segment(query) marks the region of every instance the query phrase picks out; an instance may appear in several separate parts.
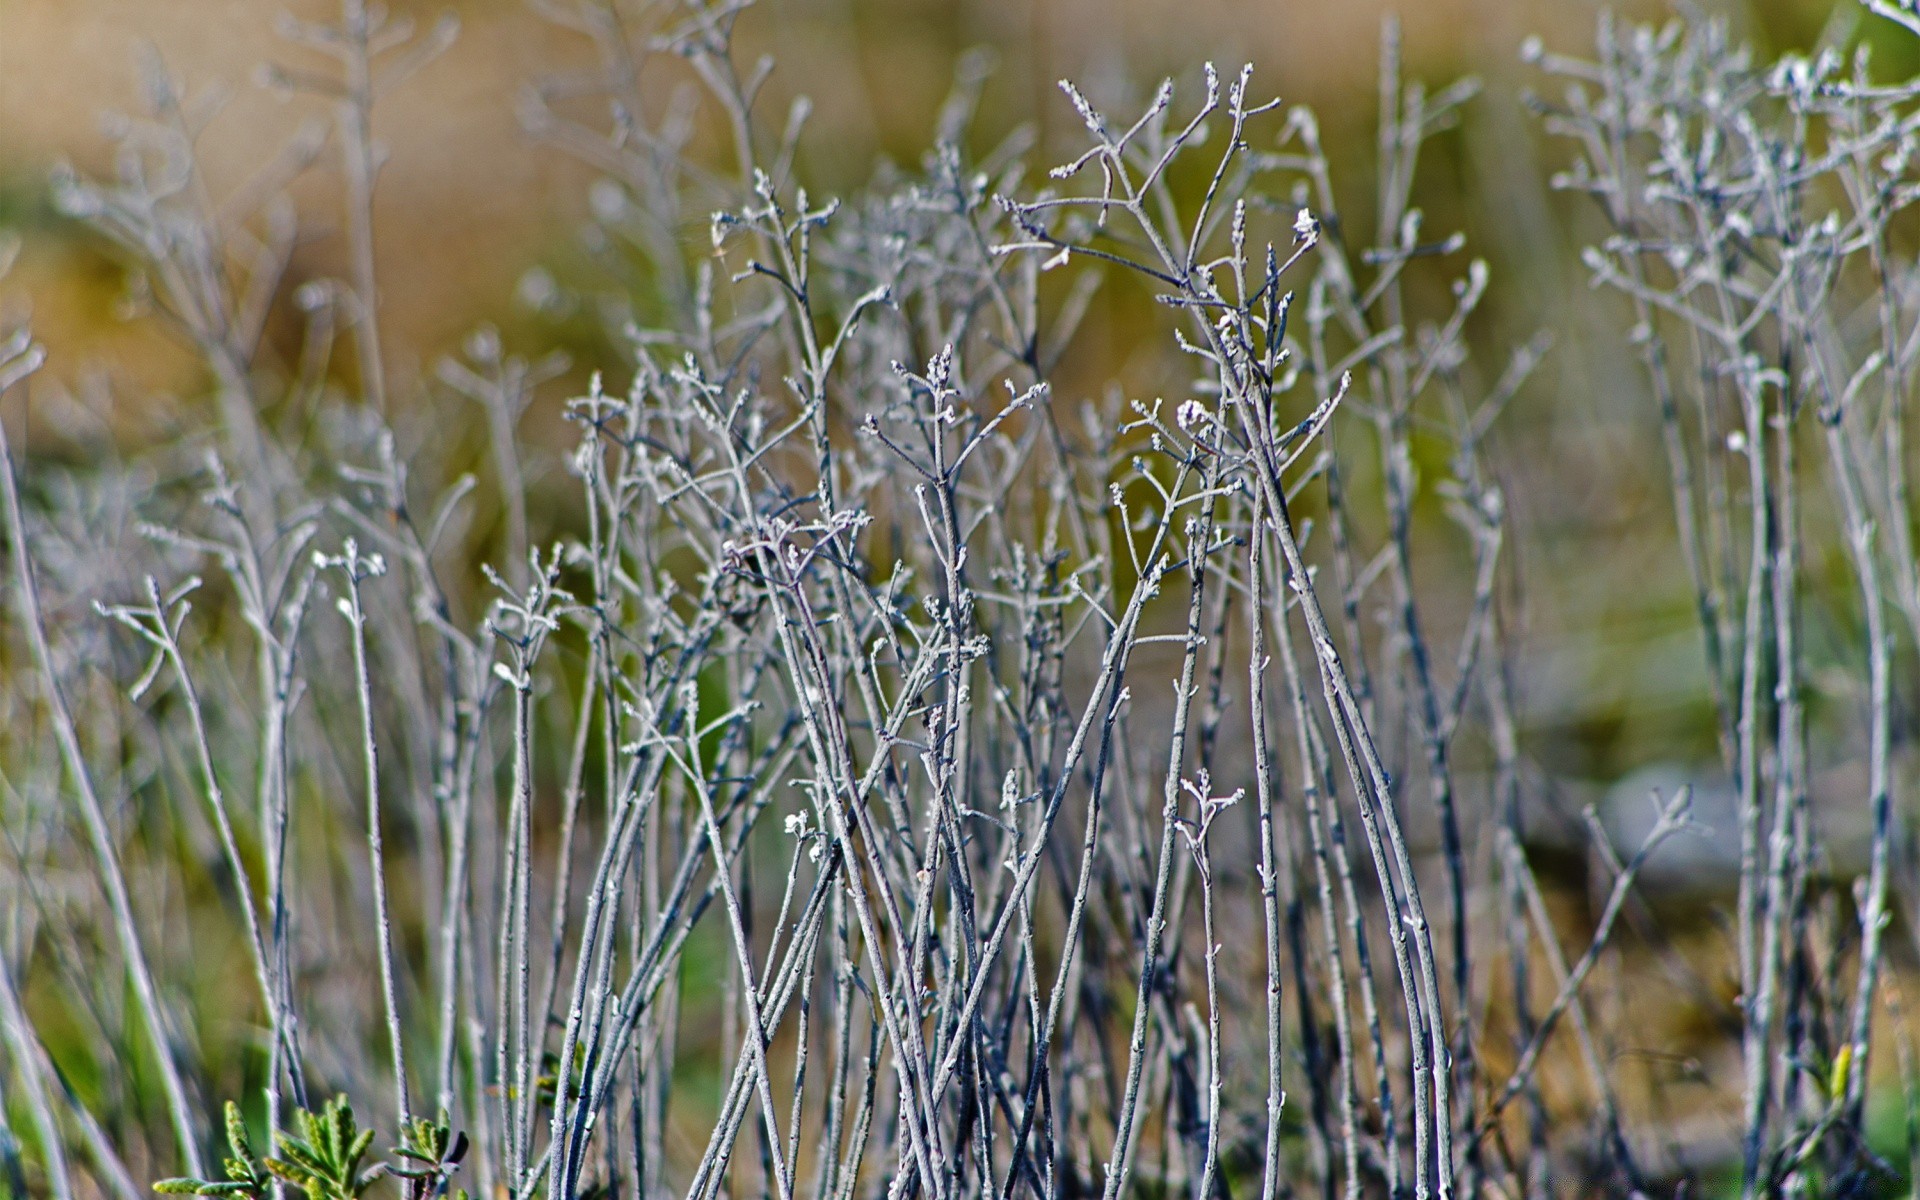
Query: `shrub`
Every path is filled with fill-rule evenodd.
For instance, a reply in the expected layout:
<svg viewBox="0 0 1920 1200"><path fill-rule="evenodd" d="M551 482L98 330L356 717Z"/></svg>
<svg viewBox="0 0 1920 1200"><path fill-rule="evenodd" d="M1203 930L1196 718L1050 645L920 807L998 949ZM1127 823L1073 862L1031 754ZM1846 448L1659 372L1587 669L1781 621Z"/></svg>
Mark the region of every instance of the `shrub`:
<svg viewBox="0 0 1920 1200"><path fill-rule="evenodd" d="M1756 64L1712 21L1602 34L1595 62L1529 51L1567 91L1537 106L1573 157L1556 182L1596 201L1610 234L1586 256L1644 360L1739 823L1735 1002L1711 994L1719 953L1665 939L1640 885L1649 859L1691 825L1689 789L1655 797L1649 835L1621 853L1593 820L1598 901L1571 944L1535 871L1540 783L1526 755L1513 528L1496 431L1548 346L1487 347L1473 329L1491 272L1424 228L1414 188L1423 149L1460 119L1476 88L1407 82L1388 28L1372 218L1331 164L1313 113L1261 100L1251 69L1104 105L1063 83L1082 141L1043 176L1027 138L972 150L981 64L966 61L929 153L840 202L810 194L795 165L805 108L773 126L731 39L742 4L635 13L593 0L539 6L592 45L604 70L529 88L526 125L599 171L594 212L622 282L606 360L564 408L573 444L557 452L521 426L570 368L481 329L420 398L396 392L381 334L372 214L375 99L450 40L345 0L338 24L287 28L340 63L338 81L274 75L338 101L330 141L297 140L269 185L215 204L193 159L197 108L157 69L111 182L61 174L58 203L108 238L203 366L218 418L158 448L69 472L0 452L12 578L8 953L0 955L0 1022L31 1163L0 1138L14 1183L59 1196L172 1192L353 1198L393 1177L409 1196L776 1195L1465 1194L1646 1193L1732 1161L1746 1193L1865 1194L1899 1175L1881 1148L1917 1145L1912 1065L1886 933L1896 901L1897 673L1920 629L1903 426L1920 321L1910 269L1914 90L1831 55ZM1588 983L1664 971L1697 987L1744 1084L1732 1138L1665 1136L1613 1050L1643 1014L1591 1008ZM1171 396L1067 402L1062 377L1113 377L1086 346L1096 290L1150 298ZM339 157L349 278L284 286L302 221L283 191L325 148ZM1884 1138L1868 1102L1889 1029L1902 1053L1908 1130ZM140 548L70 537L77 512L143 511ZM1850 804L1871 816L1861 865L1824 847L1823 823ZM0 395L24 391L41 352L24 331L0 347ZM640 85L643 64L697 83L703 116ZM303 331L290 362L267 334L284 309ZM205 1156L226 1094L224 1179Z"/></svg>

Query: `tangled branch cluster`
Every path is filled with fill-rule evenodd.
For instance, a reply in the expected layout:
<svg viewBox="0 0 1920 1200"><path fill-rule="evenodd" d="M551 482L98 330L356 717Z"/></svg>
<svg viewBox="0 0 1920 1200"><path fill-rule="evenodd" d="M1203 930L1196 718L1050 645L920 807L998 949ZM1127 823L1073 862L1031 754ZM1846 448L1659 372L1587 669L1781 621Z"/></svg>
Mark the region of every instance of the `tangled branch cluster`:
<svg viewBox="0 0 1920 1200"><path fill-rule="evenodd" d="M627 1195L918 1196L1536 1195L1571 1177L1629 1196L1694 1169L1622 1102L1613 1030L1584 1001L1651 854L1690 824L1687 791L1658 800L1651 836L1622 860L1598 832L1605 898L1571 957L1529 863L1510 515L1491 438L1547 348L1544 337L1479 370L1469 335L1490 271L1423 227L1416 168L1475 92L1404 81L1388 30L1370 232L1307 111L1257 99L1251 69L1124 110L1064 85L1085 149L1037 177L1026 137L969 152L982 65L964 62L932 152L844 202L820 201L797 178L804 105L776 129L731 40L745 5L691 2L648 25L611 0L539 0L542 12L593 45L600 68L528 89L526 127L598 170L593 238L622 289L602 306L627 357L566 405L575 444L549 463L519 425L566 362L517 358L485 330L403 404L378 330L372 106L447 40L346 0L338 25L288 29L338 62L338 78L274 71L271 84L323 92L337 109L242 196L211 201L193 152L208 115L157 71L111 183L61 176L60 203L121 244L150 303L204 358L221 422L157 469L194 479L195 499L145 526L144 583L68 547L37 464L24 498L0 440L13 577L15 690L0 1024L38 1185L57 1197L166 1191L354 1198L392 1175L413 1196ZM1661 427L1739 817L1740 1150L1748 1194L1855 1186L1891 1170L1865 1139L1894 874L1894 643L1920 631L1903 428L1920 320L1905 232L1916 95L1832 58L1755 67L1712 25L1604 36L1597 62L1534 54L1570 91L1540 109L1576 155L1559 182L1596 200L1613 232L1587 262L1629 308ZM1845 920L1826 881L1805 691L1809 538L1841 531L1863 613L1871 855ZM1083 332L1098 289L1146 291L1181 367L1170 399L1067 402L1061 380L1087 377ZM299 286L300 354L283 363L264 338L300 227L285 185L332 146L346 181L347 277ZM265 1028L247 1052L204 1045L181 1012L198 951L167 924L210 889L236 925L250 980L210 985ZM486 414L480 471L459 474L420 424L469 401ZM403 1165L361 1167L370 1143L336 1090L402 1132ZM223 1180L205 1161L217 1092L244 1087ZM128 635L103 647L49 618L86 599ZM24 332L0 349L0 393L20 392L40 353ZM681 70L688 88L662 110L641 76ZM87 1035L56 1044L46 1013L63 1002ZM695 144L701 105L727 134L718 156Z"/></svg>

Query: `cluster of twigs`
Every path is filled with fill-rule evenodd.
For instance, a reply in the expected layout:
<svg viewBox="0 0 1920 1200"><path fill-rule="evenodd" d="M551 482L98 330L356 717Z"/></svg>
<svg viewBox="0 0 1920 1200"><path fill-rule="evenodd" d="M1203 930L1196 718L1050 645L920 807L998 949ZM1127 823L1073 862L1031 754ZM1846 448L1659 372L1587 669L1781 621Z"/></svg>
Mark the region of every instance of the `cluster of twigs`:
<svg viewBox="0 0 1920 1200"><path fill-rule="evenodd" d="M1920 86L1875 80L1866 48L1756 64L1717 21L1621 33L1605 24L1595 62L1546 57L1543 66L1568 82L1564 103L1542 106L1550 129L1574 141L1574 164L1555 184L1593 197L1611 233L1585 256L1596 283L1623 296L1660 421L1682 554L1692 583L1725 767L1736 791L1740 864L1735 926L1744 1081L1743 1194L1856 1188L1894 1173L1865 1143L1866 1090L1894 896L1895 658L1910 662L1920 616L1905 419L1920 358L1920 298L1912 258L1913 155L1920 146ZM1864 846L1841 851L1866 865L1850 891L1837 885L1825 827L1849 817ZM1911 6L1882 2L1873 9L1920 33ZM1857 630L1834 645L1833 623Z"/></svg>
<svg viewBox="0 0 1920 1200"><path fill-rule="evenodd" d="M765 125L765 64L744 70L731 49L741 3L637 14L616 0L540 0L547 17L589 40L599 66L527 90L526 126L601 171L592 241L625 287L602 307L628 357L565 406L578 437L551 465L518 424L565 362L516 358L488 331L403 398L381 347L373 212L375 100L448 40L345 0L339 24L286 30L339 62L338 78L276 68L267 82L327 95L337 114L234 198L212 199L193 152L208 111L156 71L112 182L61 177L60 201L124 247L143 295L205 359L220 426L138 465L193 483L160 490L137 569L112 575L61 535L51 463L21 491L0 439L13 600L11 727L0 1010L10 1080L0 1144L13 1175L54 1196L141 1196L140 1177L211 1195L356 1197L383 1177L338 1089L400 1137L409 1195L660 1196L1544 1195L1577 1175L1631 1195L1676 1169L1616 1096L1609 1032L1581 1000L1651 853L1688 825L1687 792L1659 801L1652 835L1622 861L1599 834L1606 896L1571 956L1528 862L1507 507L1487 440L1546 348L1541 339L1476 372L1467 335L1489 272L1422 228L1415 168L1474 93L1405 82L1386 35L1371 237L1332 171L1312 113L1256 100L1252 71L1105 107L1065 84L1085 148L1036 180L1027 136L970 149L981 64L966 62L930 154L843 204L810 195L795 166L806 110ZM1911 96L1819 62L1763 72L1724 52L1711 29L1604 45L1600 65L1549 60L1585 88L1550 119L1580 137L1590 186L1620 232L1592 261L1637 306L1743 820L1739 932L1750 1192L1881 1170L1861 1137L1890 878L1892 646L1883 592L1920 628L1900 426L1914 358L1914 288L1897 251ZM1822 908L1800 625L1806 529L1825 518L1844 530L1866 612L1873 844L1852 941ZM1147 291L1175 362L1167 399L1067 402L1056 383L1093 372L1078 336L1098 287ZM300 225L284 187L332 144L342 155L347 274L283 291ZM235 936L247 977L210 986L263 1030L224 1052L182 1010L199 962ZM487 415L475 474L428 428L469 400ZM0 394L19 395L40 354L24 332L0 350ZM1804 498L1797 437L1822 440L1831 505ZM304 331L290 360L265 339L269 313L290 300ZM1823 187L1851 202L1834 221L1802 218ZM233 1149L223 1181L207 1168L216 1131ZM89 602L122 636L82 637ZM1840 308L1840 296L1873 296L1877 323ZM236 920L201 929L209 890ZM663 109L656 72L685 79ZM31 1129L22 1167L7 1118Z"/></svg>

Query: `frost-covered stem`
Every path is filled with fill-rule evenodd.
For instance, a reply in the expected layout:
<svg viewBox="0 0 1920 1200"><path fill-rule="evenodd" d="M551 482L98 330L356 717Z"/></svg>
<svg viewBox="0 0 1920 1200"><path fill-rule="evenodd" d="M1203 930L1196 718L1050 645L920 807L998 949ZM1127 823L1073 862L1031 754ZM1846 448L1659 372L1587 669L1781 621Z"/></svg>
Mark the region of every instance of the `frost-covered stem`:
<svg viewBox="0 0 1920 1200"><path fill-rule="evenodd" d="M1259 876L1265 932L1267 1088L1265 1133L1261 1200L1275 1200L1282 1186L1281 1167L1282 1061L1283 1057L1279 890L1273 810L1278 798L1268 737L1266 678L1269 665L1265 644L1267 618L1263 564L1262 515L1256 503L1253 514L1254 536L1249 538L1248 615L1250 634L1249 665L1249 715L1256 782L1254 800L1258 816ZM1321 898L1324 911L1330 912L1330 898L1323 873Z"/></svg>
<svg viewBox="0 0 1920 1200"><path fill-rule="evenodd" d="M372 689L367 656L366 620L361 591L362 580L385 574L385 561L378 555L362 556L354 539L348 537L341 555L326 562L340 568L346 589L337 606L348 623L352 651L364 787L367 839L376 928L375 933L383 1002L392 1061L397 1119L402 1128L412 1120L409 1095L393 936L387 884L380 793L378 742L375 730Z"/></svg>
<svg viewBox="0 0 1920 1200"><path fill-rule="evenodd" d="M1150 1022L1162 950L1173 861L1174 839L1180 818L1179 794L1198 657L1204 640L1201 635L1207 547L1213 532L1214 504L1205 502L1187 540L1191 584L1186 622L1186 645L1175 689L1166 778L1163 788L1162 828L1153 895L1142 952L1133 1029L1128 1044L1128 1063L1120 1109L1115 1118L1115 1136L1103 1188L1103 1200L1115 1200L1125 1189L1135 1148L1135 1121ZM1203 472L1202 494L1212 493L1219 483L1218 457L1210 457Z"/></svg>

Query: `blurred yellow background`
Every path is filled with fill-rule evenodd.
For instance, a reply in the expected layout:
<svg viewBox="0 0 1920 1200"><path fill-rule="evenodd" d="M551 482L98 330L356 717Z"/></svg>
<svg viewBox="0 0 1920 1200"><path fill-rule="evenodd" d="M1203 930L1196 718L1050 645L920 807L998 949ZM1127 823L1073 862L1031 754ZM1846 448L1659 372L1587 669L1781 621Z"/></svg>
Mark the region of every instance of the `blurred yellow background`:
<svg viewBox="0 0 1920 1200"><path fill-rule="evenodd" d="M788 95L807 93L816 113L807 145L811 172L826 187L851 185L877 152L911 156L924 146L959 52L978 45L996 49L1000 66L986 96L986 122L1001 129L1030 118L1056 129L1074 117L1053 86L1058 77L1139 79L1192 70L1202 60L1258 63L1261 88L1316 107L1327 124L1371 121L1382 14L1398 7L1410 72L1441 80L1469 70L1512 88L1521 40L1536 33L1555 46L1586 48L1601 6L1593 0L1253 0L767 0L742 19L741 44L779 57L768 111L779 114ZM113 327L118 274L48 210L46 176L58 160L97 176L112 173L113 142L102 127L105 114L139 108L139 63L153 54L192 92L224 88L228 101L199 146L215 197L240 184L319 109L312 98L278 98L259 81L263 65L314 65L275 31L283 13L313 19L332 14L333 0L0 0L0 219L23 243L18 264L1 288L9 314L30 306L57 379L104 367L128 385L170 384L167 348L147 333L130 339ZM375 197L383 314L393 343L428 361L477 320L504 308L521 273L566 239L586 206L586 173L574 162L523 133L515 103L529 79L581 65L586 46L515 0L405 0L394 7L427 23L451 9L463 24L457 43L378 108L375 133L389 153ZM291 281L340 270L338 222L316 226L296 260ZM303 183L314 212L331 182L325 163Z"/></svg>
<svg viewBox="0 0 1920 1200"><path fill-rule="evenodd" d="M1429 230L1461 230L1501 283L1475 320L1494 361L1543 328L1558 338L1533 400L1515 405L1502 430L1523 540L1534 752L1563 774L1609 784L1640 770L1713 754L1687 588L1671 552L1669 498L1647 432L1640 380L1571 251L1594 234L1542 182L1563 159L1519 100L1541 77L1519 60L1527 36L1570 54L1590 54L1603 12L1638 21L1671 12L1664 0L1424 0L763 0L742 16L735 38L745 60L771 53L778 63L759 113L776 130L793 95L809 95L815 112L802 145L802 176L818 194L857 188L884 155L911 162L926 149L961 53L986 46L998 54L978 123L989 139L1030 120L1051 149L1069 143L1079 122L1054 82L1070 75L1097 97L1137 96L1164 72L1195 85L1198 64L1256 62L1255 90L1316 109L1350 196L1366 204L1383 19L1401 18L1406 75L1438 86L1469 73L1486 83L1465 131L1422 167ZM195 361L155 321L125 319L126 271L100 237L54 212L47 179L59 161L97 178L113 174L114 139L103 115L140 108L140 63L156 57L189 92L227 97L197 148L214 198L241 188L306 123L325 121L324 103L263 86L263 67L334 71L276 30L287 13L312 21L337 16L336 0L0 0L0 236L18 243L17 263L0 282L0 328L28 313L51 356L34 407L63 392L79 396L105 436L164 437L139 426L158 396L197 406L206 387ZM576 371L621 369L605 338L530 321L514 295L533 267L551 269L563 284L586 274L592 171L524 131L518 110L531 81L591 67L588 44L517 0L405 0L394 7L426 26L451 9L463 26L451 48L378 104L373 129L388 158L374 194L380 309L392 395L402 404L432 388L431 366L483 320L502 325L519 354L574 337ZM1724 0L1695 6L1727 17L1764 55L1806 45L1865 16L1852 0ZM304 228L280 297L308 279L345 277L346 247L332 145L294 187ZM1058 381L1065 396L1107 386L1174 386L1160 375L1129 375L1135 344L1121 328L1087 374ZM28 446L53 446L51 423L10 413ZM1582 567L1605 560L1605 587Z"/></svg>

